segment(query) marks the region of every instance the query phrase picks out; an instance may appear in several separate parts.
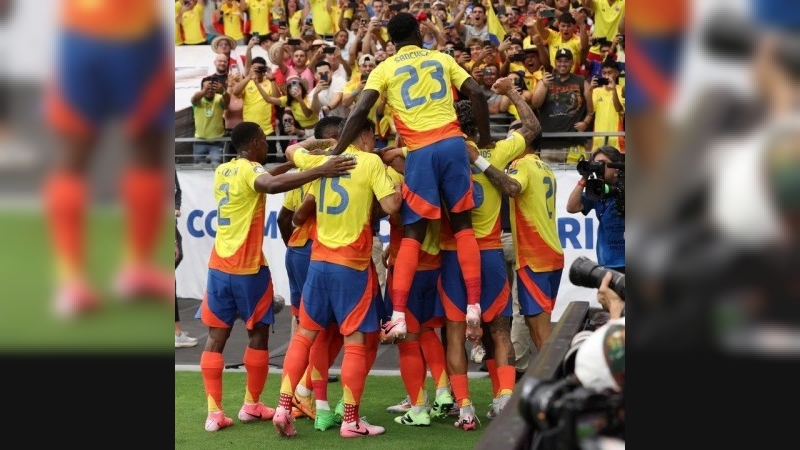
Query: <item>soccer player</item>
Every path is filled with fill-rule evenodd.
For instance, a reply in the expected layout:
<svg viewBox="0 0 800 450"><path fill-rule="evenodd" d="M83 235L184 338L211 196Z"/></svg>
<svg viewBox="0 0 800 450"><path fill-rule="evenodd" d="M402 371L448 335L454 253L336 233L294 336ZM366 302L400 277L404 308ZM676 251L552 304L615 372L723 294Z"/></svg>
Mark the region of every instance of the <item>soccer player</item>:
<svg viewBox="0 0 800 450"><path fill-rule="evenodd" d="M284 192L324 176L344 175L356 165L342 158L332 159L317 167L295 173L270 174L261 166L266 159L267 149L266 137L260 126L253 122L242 122L232 130L231 140L238 152L238 157L219 166L214 173L214 193L217 206L217 232L210 257L206 294L201 305L201 320L209 329L209 334L200 362L208 405L208 414L204 429L214 432L233 424L232 419L225 417L222 407L222 374L224 366L223 351L236 318L241 318L247 329L249 340L244 356L244 364L247 374L244 404L239 412L238 418L243 422L271 419L275 411L259 401L268 373L269 352L268 345L270 324L274 323L273 308L273 288L270 271L263 250L263 225L265 221L265 193ZM283 165L282 170L288 170L288 165Z"/></svg>
<svg viewBox="0 0 800 450"><path fill-rule="evenodd" d="M434 329L442 327L444 314L438 294L438 285L440 274L439 221L431 221L421 248L419 268L414 278L406 307L407 327L407 335L398 343L400 371L408 395L409 409L401 416L395 417L395 422L405 425L418 426L429 426L432 417L444 418L454 402L450 390L449 378L446 371L445 352L442 342ZM390 303L391 295L392 275L396 261L399 245L403 235L402 220L399 214L389 216L390 230L390 241L386 254L387 277L386 298ZM436 396L432 411L428 411L428 399L425 387L426 362L429 368L436 387ZM386 171L395 183L402 184L404 175L390 166ZM382 331L382 341L392 340ZM386 158L395 159L387 154L392 150L386 152Z"/></svg>
<svg viewBox="0 0 800 450"><path fill-rule="evenodd" d="M174 284L172 272L156 268L154 251L162 231L169 179L164 157L169 147L164 144L174 126L172 70L168 39L158 18L162 8L155 0L136 2L88 2L77 0L63 0L60 6L58 53L52 85L48 89L44 108L46 122L56 135L61 155L58 165L48 176L44 184L43 199L53 242L58 273L54 307L57 314L68 317L80 315L99 306L100 301L86 274L84 232L89 202L88 171L104 127L112 120L123 119L126 137L135 156L119 177L120 196L126 213L126 259L118 272L114 287L117 294L126 297L155 294L167 301L173 300Z"/></svg>
<svg viewBox="0 0 800 450"><path fill-rule="evenodd" d="M450 217L457 244L458 259L467 288L468 304L465 323L446 328L448 334L468 334L471 339L476 339L480 330L480 294L481 288L479 251L472 227L470 212L474 205L469 163L465 150L465 142L457 121L453 104L453 86L464 96L471 99L479 126L480 148L491 148L487 103L478 84L450 57L440 52L423 48L419 24L412 14L400 12L390 19L387 30L398 51L372 71L354 109L348 118L340 138L330 153L340 155L360 133L361 126L371 108L381 95L386 95L387 103L392 110L397 131L409 150L406 165L402 212L404 231L395 269L392 293L393 310L387 330L392 337L402 338L407 330L404 313L411 285L419 264L420 249L425 237L429 220L440 219L442 198Z"/></svg>
<svg viewBox="0 0 800 450"><path fill-rule="evenodd" d="M524 152L527 142L540 132L540 125L529 105L517 91L511 78L501 78L494 83L491 90L507 97L517 108L524 126L504 140L497 142L494 149L481 151L487 156L477 163L474 176L476 198L480 199L472 212L472 220L479 246L482 282L481 303L483 329L482 342L486 352L484 359L493 385L493 411L499 412L509 400L515 383L514 354L510 339L510 321L512 306L500 232L501 228L500 208L502 201L501 191L493 186L482 172L487 164L503 169L514 159ZM444 220L443 224L442 249L442 271L441 298L448 318L447 327L460 318L466 305L464 288L457 265L453 239ZM466 374L467 362L463 351L464 337L460 335L460 341L448 342L448 360L454 393L459 404L461 415L455 425L466 430L475 429L474 410L469 393ZM469 101L463 100L456 103L456 109L461 129L467 137L469 151L480 151L473 144L477 130Z"/></svg>
<svg viewBox="0 0 800 450"><path fill-rule="evenodd" d="M480 167L484 175L505 194L511 197L510 212L513 239L516 250L515 264L520 312L524 317L536 349L541 350L551 331L551 314L558 292L564 264L564 256L558 233L555 210L556 178L549 166L538 158L537 152L541 149L541 133L536 133L522 156L511 163L507 173L493 165ZM470 150L470 158L477 165L482 165L477 152Z"/></svg>
<svg viewBox="0 0 800 450"><path fill-rule="evenodd" d="M327 389L329 369L343 346L343 340L336 324L332 324L320 333L312 346L307 370L297 385L293 399L293 404L308 417L315 421L315 428L323 432L337 424L327 400ZM311 257L311 248L316 230L315 214L310 214L299 223L294 218L302 204L305 196L311 187L310 184L287 193L278 218L279 228L287 246L286 267L290 285L292 313L298 323L302 290L304 286ZM338 128L345 119L335 116L322 117L315 126L314 139L338 139ZM299 144L294 144L286 149L295 151L303 147Z"/></svg>
<svg viewBox="0 0 800 450"><path fill-rule="evenodd" d="M294 436L296 432L290 412L295 388L308 363L310 349L320 331L332 321L336 322L344 339L344 358L342 363L341 380L344 393L344 416L340 431L341 437L355 437L382 434L386 429L368 423L359 417L359 405L366 379L368 363L372 357L366 356L365 333L378 332L377 308L374 302L374 269L370 269L372 244L371 213L374 196L385 213L392 214L398 211L402 202L399 185L393 185L379 156L372 153L374 146L374 122L368 121L362 122L356 143L348 147L344 155L358 162L356 168L347 176L335 178L324 178L315 183L307 197L312 196L316 202L317 235L312 247L311 261L302 297L299 324L286 353L278 408L272 422L281 436ZM305 149L295 151L287 148L287 157L303 171L322 163L330 156L312 155Z"/></svg>

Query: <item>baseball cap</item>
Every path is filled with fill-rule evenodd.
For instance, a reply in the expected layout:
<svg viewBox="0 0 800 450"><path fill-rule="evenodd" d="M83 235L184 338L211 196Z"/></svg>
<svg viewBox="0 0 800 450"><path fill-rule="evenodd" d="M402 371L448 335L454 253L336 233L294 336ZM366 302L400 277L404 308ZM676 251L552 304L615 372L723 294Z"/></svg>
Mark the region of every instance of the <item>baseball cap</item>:
<svg viewBox="0 0 800 450"><path fill-rule="evenodd" d="M375 57L369 54L364 54L359 57L358 61L358 65L362 65L368 62L371 62L372 64L376 64L376 60Z"/></svg>
<svg viewBox="0 0 800 450"><path fill-rule="evenodd" d="M618 392L623 389L625 377L625 318L612 320L597 329L581 343L576 355L574 373L584 387L600 391L611 389Z"/></svg>
<svg viewBox="0 0 800 450"><path fill-rule="evenodd" d="M571 60L573 59L573 55L571 51L566 48L562 48L557 51L555 58L557 58L556 59L564 57L569 59Z"/></svg>

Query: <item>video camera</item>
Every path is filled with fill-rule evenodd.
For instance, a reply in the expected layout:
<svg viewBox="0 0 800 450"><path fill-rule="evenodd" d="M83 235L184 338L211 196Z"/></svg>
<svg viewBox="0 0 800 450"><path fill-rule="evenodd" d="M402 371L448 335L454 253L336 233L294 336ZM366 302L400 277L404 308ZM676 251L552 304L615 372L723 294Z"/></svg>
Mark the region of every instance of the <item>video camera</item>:
<svg viewBox="0 0 800 450"><path fill-rule="evenodd" d="M612 278L609 287L617 293L623 301L625 298L625 275L617 271L602 266L584 256L580 256L572 264L569 271L569 279L572 284L583 287L595 289L599 288L606 273L612 273Z"/></svg>
<svg viewBox="0 0 800 450"><path fill-rule="evenodd" d="M613 198L617 200L615 206L618 213L623 217L625 216L625 162L620 163L600 161L588 161L582 158L577 164L576 168L580 175L589 177L586 181L585 191L587 196L597 201L602 201L608 198ZM616 183L610 185L605 182L605 171L606 167L619 169Z"/></svg>
<svg viewBox="0 0 800 450"><path fill-rule="evenodd" d="M604 436L614 437L624 440L624 415L620 413L624 408L624 394L615 392L599 392L583 387L573 373L562 379L544 381L533 378L528 378L521 382L520 414L536 431L531 449L554 450L568 450L586 448L582 446L583 441Z"/></svg>

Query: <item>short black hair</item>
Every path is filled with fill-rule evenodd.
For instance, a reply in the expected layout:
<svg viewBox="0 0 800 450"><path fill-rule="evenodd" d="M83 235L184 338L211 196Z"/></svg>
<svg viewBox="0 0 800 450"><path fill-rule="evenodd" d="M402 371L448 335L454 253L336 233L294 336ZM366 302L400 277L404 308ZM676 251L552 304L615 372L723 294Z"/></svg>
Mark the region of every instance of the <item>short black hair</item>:
<svg viewBox="0 0 800 450"><path fill-rule="evenodd" d="M375 124L370 118L366 118L360 126L359 133L366 131L370 131L374 133L375 129ZM338 128L338 135L341 136L343 132L346 122L346 120L342 120Z"/></svg>
<svg viewBox="0 0 800 450"><path fill-rule="evenodd" d="M331 138L338 139L340 135L339 130L340 125L346 120L342 117L329 115L331 116L326 116L320 119L314 127L314 137L317 139L324 139Z"/></svg>
<svg viewBox="0 0 800 450"><path fill-rule="evenodd" d="M576 25L577 23L575 19L572 15L568 13L564 13L559 16L559 23L569 24Z"/></svg>
<svg viewBox="0 0 800 450"><path fill-rule="evenodd" d="M468 136L474 136L478 135L478 130L476 121L472 109L470 100L460 100L455 103L455 108L461 131Z"/></svg>
<svg viewBox="0 0 800 450"><path fill-rule="evenodd" d="M419 24L416 18L412 14L405 12L398 12L395 16L390 19L387 28L391 40L396 43L409 41L414 35L414 33L419 33Z"/></svg>
<svg viewBox="0 0 800 450"><path fill-rule="evenodd" d="M624 155L615 147L608 145L604 145L593 150L591 154L590 161L594 161L597 154L601 153L605 155L613 162L619 163L620 162L624 162Z"/></svg>
<svg viewBox="0 0 800 450"><path fill-rule="evenodd" d="M212 82L216 80L217 78L214 76L206 76L208 77L204 77L201 81L201 89L203 88L206 82Z"/></svg>
<svg viewBox="0 0 800 450"><path fill-rule="evenodd" d="M231 142L239 151L248 149L249 143L257 137L258 133L261 129L257 123L251 122L241 122L234 127L231 133Z"/></svg>
<svg viewBox="0 0 800 450"><path fill-rule="evenodd" d="M607 56L602 63L601 68L607 68L605 67L616 69L614 70L620 71L620 68L618 64L612 57L608 56Z"/></svg>
<svg viewBox="0 0 800 450"><path fill-rule="evenodd" d="M251 66L253 64L258 64L256 63L264 64L266 67L266 61L263 57L259 56L252 58L251 62Z"/></svg>
<svg viewBox="0 0 800 450"><path fill-rule="evenodd" d="M332 69L330 63L327 61L323 59L315 64L314 69L315 72L316 70L316 69L320 67L325 66L329 67L329 69Z"/></svg>

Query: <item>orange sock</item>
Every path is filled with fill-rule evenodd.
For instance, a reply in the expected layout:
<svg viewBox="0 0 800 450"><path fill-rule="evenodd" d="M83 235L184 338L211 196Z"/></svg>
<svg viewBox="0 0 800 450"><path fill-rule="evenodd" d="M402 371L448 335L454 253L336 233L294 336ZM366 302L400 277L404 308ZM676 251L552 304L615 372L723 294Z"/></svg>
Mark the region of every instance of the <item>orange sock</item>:
<svg viewBox="0 0 800 450"><path fill-rule="evenodd" d="M291 341L284 358L284 365L280 392L279 405L290 411L292 407L292 400L296 386L308 366L309 354L312 343L308 338L300 333L295 333L292 337Z"/></svg>
<svg viewBox="0 0 800 450"><path fill-rule="evenodd" d="M445 387L449 385L449 380L446 370L446 358L444 348L442 343L435 331L429 329L420 334L419 341L425 363L427 363L433 380L437 389Z"/></svg>
<svg viewBox="0 0 800 450"><path fill-rule="evenodd" d="M128 241L128 255L132 262L136 264L150 261L155 247L158 242L164 221L165 207L164 198L168 183L163 170L133 167L126 170L121 179L121 197L125 206Z"/></svg>
<svg viewBox="0 0 800 450"><path fill-rule="evenodd" d="M247 346L245 351L243 361L246 371L246 381L245 402L250 403L257 403L264 388L268 375L269 350L257 350Z"/></svg>
<svg viewBox="0 0 800 450"><path fill-rule="evenodd" d="M216 412L221 410L222 400L222 374L224 366L224 359L222 353L205 351L201 355L200 365L207 398L208 412Z"/></svg>
<svg viewBox="0 0 800 450"><path fill-rule="evenodd" d="M465 229L455 234L457 256L462 272L466 287L467 304L470 305L480 303L481 285L481 264L480 251L472 229Z"/></svg>
<svg viewBox="0 0 800 450"><path fill-rule="evenodd" d="M486 359L484 361L491 380L492 387L493 397L497 397L500 387L500 383L498 375L498 369L495 359Z"/></svg>
<svg viewBox="0 0 800 450"><path fill-rule="evenodd" d="M367 373L368 375L377 357L377 352L379 345L379 333L377 330L376 332L366 333L365 336L365 349L366 367Z"/></svg>
<svg viewBox="0 0 800 450"><path fill-rule="evenodd" d="M51 174L44 186L43 196L56 258L59 267L59 277L63 280L83 275L85 259L85 246L84 237L86 212L88 203L87 183L84 177L62 172Z"/></svg>
<svg viewBox="0 0 800 450"><path fill-rule="evenodd" d="M516 371L514 365L509 364L503 366L497 367L497 371L499 382L499 389L495 397L512 393L515 386L516 377L515 379Z"/></svg>
<svg viewBox="0 0 800 450"><path fill-rule="evenodd" d="M409 292L419 264L419 256L421 243L411 238L402 238L396 260L393 278L393 283L391 292L393 309L396 312L405 313Z"/></svg>
<svg viewBox="0 0 800 450"><path fill-rule="evenodd" d="M311 347L309 360L310 374L310 379L316 401L327 401L327 393L329 369L331 365L329 358L329 349L331 337L331 325L320 332ZM338 330L334 324L333 331L338 334Z"/></svg>
<svg viewBox="0 0 800 450"><path fill-rule="evenodd" d="M419 341L403 341L398 344L400 373L403 383L410 398L413 406L422 406L425 402L425 393L422 388L425 380L425 367Z"/></svg>
<svg viewBox="0 0 800 450"><path fill-rule="evenodd" d="M459 407L464 407L472 404L468 387L467 374L450 374L450 381L454 395Z"/></svg>
<svg viewBox="0 0 800 450"><path fill-rule="evenodd" d="M344 344L344 356L342 364L341 380L342 384L345 408L344 421L348 423L358 422L359 418L358 412L361 397L363 393L366 377L365 346L361 344Z"/></svg>

